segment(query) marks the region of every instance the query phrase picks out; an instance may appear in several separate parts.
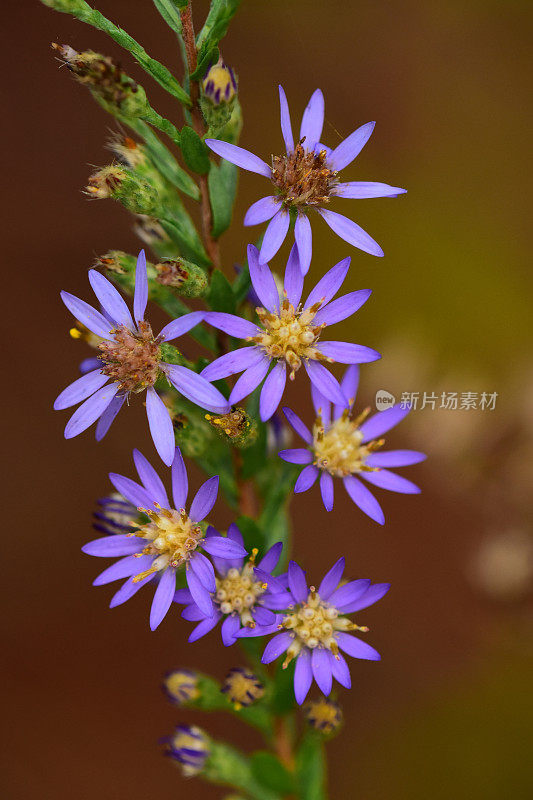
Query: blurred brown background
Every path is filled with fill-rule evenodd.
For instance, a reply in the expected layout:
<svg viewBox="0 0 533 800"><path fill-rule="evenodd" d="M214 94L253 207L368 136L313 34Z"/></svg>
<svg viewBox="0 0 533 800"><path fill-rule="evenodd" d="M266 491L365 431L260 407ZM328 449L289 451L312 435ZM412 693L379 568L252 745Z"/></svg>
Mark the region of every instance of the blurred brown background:
<svg viewBox="0 0 533 800"><path fill-rule="evenodd" d="M383 261L353 250L347 289L372 287L375 293L365 309L337 330L384 353L383 361L363 369L361 403L372 402L378 388L394 392L498 392L495 411L418 410L388 439L391 446L426 449L428 463L402 471L424 487L421 498L380 494L388 520L384 530L366 519L339 492L331 515L322 510L317 489L294 500L295 552L315 577L344 551L351 575L393 582L387 599L364 614L371 642L383 653L381 663L352 662L353 690L339 692L348 724L330 749L331 798L519 800L533 797L531 668L532 650L531 430L533 425L530 339L531 301L528 159L531 3L513 0L370 1L247 1L230 29L222 52L238 72L245 124L241 143L266 157L281 148L276 84L283 82L297 120L311 91L319 85L327 95L325 141L332 145L358 125L376 118L376 131L347 177L407 186L409 194L396 200L343 201L341 210L361 223L386 249ZM29 0L4 1L4 204L4 339L9 379L4 390L6 470L3 643L4 797L121 800L128 798L222 797L224 792L196 781L185 784L178 771L161 757L158 738L192 715L169 706L158 689L162 671L182 664L211 670L220 677L239 657L214 634L191 647L185 643L190 627L174 614L153 634L148 629L149 592L110 612L107 607L113 587L91 588L99 564L79 552L88 537L94 499L108 491L107 470L130 473L133 444L155 459L138 404L120 417L104 442L96 446L91 432L66 443L61 434L68 415L50 410L55 394L74 377L83 350L67 336L71 320L58 298L61 287L90 300L86 272L96 255L114 247L134 252L140 247L125 211L111 202L89 202L80 192L92 167L110 160L103 146L113 124L52 57L51 40L116 55L145 87L154 106L179 121L179 109L102 34ZM180 75L177 46L150 1L99 0L98 7ZM234 228L222 243L227 272L241 256L250 234L238 224L247 206L265 189L261 177L242 174ZM350 248L315 222L314 276L347 254ZM235 721L195 717L211 731L246 746L250 734ZM294 389L294 401L311 416L304 379ZM196 4L198 28L207 6ZM273 266L283 266L285 250Z"/></svg>

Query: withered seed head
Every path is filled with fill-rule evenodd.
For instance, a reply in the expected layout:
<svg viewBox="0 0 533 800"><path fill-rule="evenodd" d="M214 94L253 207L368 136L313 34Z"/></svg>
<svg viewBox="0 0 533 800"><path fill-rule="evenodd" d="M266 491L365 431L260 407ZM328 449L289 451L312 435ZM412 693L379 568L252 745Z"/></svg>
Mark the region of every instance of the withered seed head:
<svg viewBox="0 0 533 800"><path fill-rule="evenodd" d="M156 264L157 275L156 278L157 282L163 285L170 286L177 288L181 286L188 278L189 274L187 270L183 265L181 259L171 259Z"/></svg>
<svg viewBox="0 0 533 800"><path fill-rule="evenodd" d="M284 155L274 156L272 160L272 181L282 197L286 206L320 205L328 202L333 189L338 181L337 173L329 168L326 163L327 155L325 149L318 153L305 151L303 140L296 145L294 152Z"/></svg>
<svg viewBox="0 0 533 800"><path fill-rule="evenodd" d="M113 330L114 338L110 341L104 341L99 346L100 353L99 358L102 362L102 372L118 383L122 393L139 392L154 385L160 370L160 341L154 337L150 324L145 321L138 321L138 331L134 333L122 324Z"/></svg>

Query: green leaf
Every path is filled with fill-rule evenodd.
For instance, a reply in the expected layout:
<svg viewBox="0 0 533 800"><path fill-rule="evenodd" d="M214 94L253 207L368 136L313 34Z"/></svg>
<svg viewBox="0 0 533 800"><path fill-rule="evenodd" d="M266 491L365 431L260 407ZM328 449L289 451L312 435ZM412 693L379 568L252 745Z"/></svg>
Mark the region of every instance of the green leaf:
<svg viewBox="0 0 533 800"><path fill-rule="evenodd" d="M245 755L226 743L211 740L209 757L202 773L202 778L219 785L231 786L240 790L255 800L280 800L280 795L274 792L258 782L253 774L249 760Z"/></svg>
<svg viewBox="0 0 533 800"><path fill-rule="evenodd" d="M212 0L210 9L204 25L197 38L197 45L200 49L206 41L216 45L224 37L227 31L229 23L239 7L241 0Z"/></svg>
<svg viewBox="0 0 533 800"><path fill-rule="evenodd" d="M222 159L219 167L211 161L208 179L210 201L213 217L212 235L217 238L230 226L237 185L238 171L236 166Z"/></svg>
<svg viewBox="0 0 533 800"><path fill-rule="evenodd" d="M201 138L190 126L184 126L181 132L180 143L183 157L188 167L193 171L199 174L206 174L210 169L209 150Z"/></svg>
<svg viewBox="0 0 533 800"><path fill-rule="evenodd" d="M179 35L181 35L182 31L181 19L176 6L179 6L178 2L174 2L173 0L153 0L155 6L169 27L175 31Z"/></svg>
<svg viewBox="0 0 533 800"><path fill-rule="evenodd" d="M261 558L265 551L264 544L264 535L261 529L254 520L249 517L242 515L236 520L236 524L243 536L245 548L250 554L253 548L257 548L259 551L259 558Z"/></svg>
<svg viewBox="0 0 533 800"><path fill-rule="evenodd" d="M299 796L302 800L326 800L325 782L326 776L326 771L323 740L315 732L308 732L304 737L301 745L297 754L296 766Z"/></svg>
<svg viewBox="0 0 533 800"><path fill-rule="evenodd" d="M273 753L266 751L257 751L252 754L250 760L252 773L257 781L267 788L284 795L293 793L295 784L293 776L281 762Z"/></svg>
<svg viewBox="0 0 533 800"><path fill-rule="evenodd" d="M236 309L234 295L232 291L231 285L223 273L218 269L213 272L207 296L207 303L212 310L234 314Z"/></svg>
<svg viewBox="0 0 533 800"><path fill-rule="evenodd" d="M210 266L210 261L190 217L184 212L178 218L172 219L159 219L161 225L170 238L178 244L180 249L180 254L187 259L204 267Z"/></svg>
<svg viewBox="0 0 533 800"><path fill-rule="evenodd" d="M190 175L184 170L180 166L173 155L152 130L143 120L128 120L127 124L143 138L148 152L153 162L166 179L182 192L196 200L200 199L200 193L197 185Z"/></svg>
<svg viewBox="0 0 533 800"><path fill-rule="evenodd" d="M276 668L274 688L274 693L272 701L272 711L276 714L281 715L285 715L289 713L293 710L295 705L294 686L294 660L290 663L286 669L283 669L281 659L277 664Z"/></svg>
<svg viewBox="0 0 533 800"><path fill-rule="evenodd" d="M202 47L198 53L197 62L197 67L190 76L190 80L195 81L203 79L210 66L216 64L219 58L219 48L208 43Z"/></svg>

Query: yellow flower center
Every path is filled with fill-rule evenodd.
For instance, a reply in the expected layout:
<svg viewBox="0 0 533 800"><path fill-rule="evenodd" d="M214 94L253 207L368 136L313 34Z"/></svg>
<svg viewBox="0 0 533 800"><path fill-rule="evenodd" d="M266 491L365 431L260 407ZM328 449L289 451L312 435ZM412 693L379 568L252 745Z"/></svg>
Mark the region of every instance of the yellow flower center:
<svg viewBox="0 0 533 800"><path fill-rule="evenodd" d="M360 471L373 471L377 469L366 465L365 460L370 454L383 445L384 440L374 440L362 445L363 435L358 427L370 412L368 407L354 420L350 419L349 411L345 410L340 418L332 422L326 430L319 413L313 428L313 438L312 449L315 457L314 464L320 468L327 471L334 477L343 477Z"/></svg>
<svg viewBox="0 0 533 800"><path fill-rule="evenodd" d="M340 616L337 608L322 600L314 587L310 587L310 591L307 601L297 606L284 617L280 627L287 629L292 633L294 640L288 649L283 668L287 667L291 660L299 654L303 647L311 649L322 647L329 650L337 657L339 650L335 636L336 632L341 631L359 630L365 632L369 629L355 625L346 617Z"/></svg>
<svg viewBox="0 0 533 800"><path fill-rule="evenodd" d="M235 568L230 568L224 577L217 577L215 600L223 614L238 613L244 626L254 628L255 624L251 612L257 601L264 593L267 588L265 584L257 580L254 574L255 558L258 551L254 549L249 560L241 569Z"/></svg>
<svg viewBox="0 0 533 800"><path fill-rule="evenodd" d="M322 301L316 303L308 309L298 310L285 298L281 304L279 313L270 312L261 307L256 309L263 331L259 334L248 339L261 347L270 359L285 360L290 369L290 379L294 379L295 372L300 368L303 360L308 359L324 361L332 361L317 350L316 345L321 332L325 325L313 325L313 320L320 306Z"/></svg>
<svg viewBox="0 0 533 800"><path fill-rule="evenodd" d="M125 325L120 325L112 331L113 337L112 341L103 340L98 347L100 351L99 359L102 363L102 372L118 383L122 393L139 392L153 385L156 381L160 370L159 365L161 357L159 339L154 337L150 324L145 321L138 321L138 332L132 332Z"/></svg>
<svg viewBox="0 0 533 800"><path fill-rule="evenodd" d="M139 555L151 555L156 557L149 569L134 577L135 583L158 571L163 570L168 566L177 567L186 562L204 538L204 534L200 526L194 524L183 509L179 511L164 509L157 505L157 510L145 509L138 509L151 520L145 525L137 525L138 530L130 535L147 540L147 545Z"/></svg>

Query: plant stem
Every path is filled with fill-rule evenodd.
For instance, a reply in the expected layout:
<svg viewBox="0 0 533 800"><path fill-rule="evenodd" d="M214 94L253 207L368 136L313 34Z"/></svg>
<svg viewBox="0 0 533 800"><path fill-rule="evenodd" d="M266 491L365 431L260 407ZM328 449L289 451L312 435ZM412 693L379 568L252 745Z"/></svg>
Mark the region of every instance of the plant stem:
<svg viewBox="0 0 533 800"><path fill-rule="evenodd" d="M276 754L282 763L291 771L294 769L294 756L292 746L291 737L287 725L287 720L283 717L277 717L274 723L274 747Z"/></svg>
<svg viewBox="0 0 533 800"><path fill-rule="evenodd" d="M201 213L203 238L206 249L214 268L220 268L220 254L218 242L212 235L212 214L209 197L207 175L200 175L198 179L201 197ZM185 46L189 75L195 72L197 65L197 53L192 13L192 4L190 0L185 9L180 11L183 38ZM189 89L191 102L191 115L194 131L202 138L206 131L203 115L199 103L200 90L198 80L191 80Z"/></svg>
<svg viewBox="0 0 533 800"><path fill-rule="evenodd" d="M239 499L239 507L240 513L253 519L257 519L258 509L258 501L252 481L244 481L241 476L242 470L242 453L238 448L232 447L232 455L235 477L235 482L237 487Z"/></svg>

